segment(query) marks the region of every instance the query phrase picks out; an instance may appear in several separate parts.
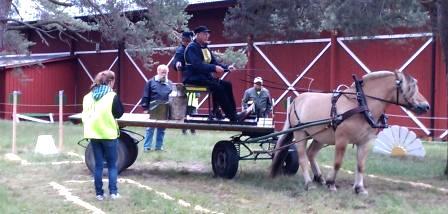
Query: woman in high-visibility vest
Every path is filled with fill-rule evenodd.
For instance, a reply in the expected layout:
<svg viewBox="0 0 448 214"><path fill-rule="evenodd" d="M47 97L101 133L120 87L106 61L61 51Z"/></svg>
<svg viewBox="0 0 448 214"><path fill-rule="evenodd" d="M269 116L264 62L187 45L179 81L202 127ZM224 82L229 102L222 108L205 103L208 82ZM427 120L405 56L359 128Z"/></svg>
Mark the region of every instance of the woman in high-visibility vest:
<svg viewBox="0 0 448 214"><path fill-rule="evenodd" d="M90 92L83 97L83 105L82 120L84 128L84 137L90 141L93 151L95 160L94 183L96 194L96 199L101 201L104 200L104 195L102 179L103 167L103 157L106 159L109 177L109 190L111 199L116 199L121 196L118 194L117 181L118 172L117 167L117 148L119 132L119 128L116 119L121 117L124 112L122 104L118 96L113 90L115 79L115 75L113 71L107 70L98 73L95 77L94 83L92 84Z"/></svg>

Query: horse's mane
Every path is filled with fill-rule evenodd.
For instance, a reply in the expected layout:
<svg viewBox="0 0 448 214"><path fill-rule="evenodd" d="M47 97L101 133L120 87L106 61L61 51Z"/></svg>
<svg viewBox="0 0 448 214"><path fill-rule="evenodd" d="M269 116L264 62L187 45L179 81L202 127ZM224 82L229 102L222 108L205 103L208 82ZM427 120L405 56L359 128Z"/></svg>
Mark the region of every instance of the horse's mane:
<svg viewBox="0 0 448 214"><path fill-rule="evenodd" d="M402 77L403 84L401 85L404 96L408 99L409 99L414 96L416 91L418 91L417 80L409 75L405 73L397 71L393 72L391 71L375 71L377 72L372 72L367 74L363 76L363 81L374 80L380 78L386 77L391 75L395 75L395 72L399 75L403 76ZM351 87L355 88L353 83Z"/></svg>
<svg viewBox="0 0 448 214"><path fill-rule="evenodd" d="M373 72L363 75L362 79L366 81L371 80L372 80L388 76L393 74L395 73L391 71L387 71L383 70L385 71L377 71ZM354 89L355 87L355 83L353 82L350 87L350 88Z"/></svg>
<svg viewBox="0 0 448 214"><path fill-rule="evenodd" d="M379 78L381 78L387 76L392 75L395 73L391 71L376 71L374 72L373 72L366 74L363 76L363 80L373 80Z"/></svg>

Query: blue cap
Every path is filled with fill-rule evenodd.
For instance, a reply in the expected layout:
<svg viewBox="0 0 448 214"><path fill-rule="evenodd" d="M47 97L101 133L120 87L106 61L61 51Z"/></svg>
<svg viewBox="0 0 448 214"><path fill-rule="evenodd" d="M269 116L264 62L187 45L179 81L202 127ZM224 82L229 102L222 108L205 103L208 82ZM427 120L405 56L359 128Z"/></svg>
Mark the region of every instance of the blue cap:
<svg viewBox="0 0 448 214"><path fill-rule="evenodd" d="M182 32L182 37L185 38L189 38L193 37L194 33L193 35L193 32L192 32L186 31L188 32Z"/></svg>

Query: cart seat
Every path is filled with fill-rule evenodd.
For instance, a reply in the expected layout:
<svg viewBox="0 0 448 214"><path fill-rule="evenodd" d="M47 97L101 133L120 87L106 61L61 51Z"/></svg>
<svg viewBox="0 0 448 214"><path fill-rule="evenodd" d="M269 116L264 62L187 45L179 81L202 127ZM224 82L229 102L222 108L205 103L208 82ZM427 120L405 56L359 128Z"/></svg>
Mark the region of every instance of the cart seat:
<svg viewBox="0 0 448 214"><path fill-rule="evenodd" d="M210 120L212 116L212 95L210 92L209 88L206 86L196 85L188 84L184 84L185 92L187 97L187 106L192 106L193 104L193 100L188 99L188 97L190 97L192 93L207 93L208 97L209 95L208 102L208 116ZM194 115L189 115L192 116L196 116Z"/></svg>

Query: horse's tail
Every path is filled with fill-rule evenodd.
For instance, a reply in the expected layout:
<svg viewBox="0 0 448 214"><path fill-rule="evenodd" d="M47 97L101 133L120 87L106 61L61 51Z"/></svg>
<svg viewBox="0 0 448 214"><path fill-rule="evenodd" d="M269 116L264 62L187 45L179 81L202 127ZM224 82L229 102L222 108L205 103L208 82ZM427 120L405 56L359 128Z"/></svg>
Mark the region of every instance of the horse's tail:
<svg viewBox="0 0 448 214"><path fill-rule="evenodd" d="M277 176L281 171L283 161L285 160L286 156L288 153L288 148L284 148L280 150L279 150L274 153L274 156L272 161L270 173L270 177L273 178ZM279 148L291 142L293 138L293 132L289 132L289 133L281 135L281 136L277 141L275 148ZM282 130L286 130L290 128L289 115L288 113L285 121L284 126Z"/></svg>

